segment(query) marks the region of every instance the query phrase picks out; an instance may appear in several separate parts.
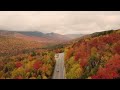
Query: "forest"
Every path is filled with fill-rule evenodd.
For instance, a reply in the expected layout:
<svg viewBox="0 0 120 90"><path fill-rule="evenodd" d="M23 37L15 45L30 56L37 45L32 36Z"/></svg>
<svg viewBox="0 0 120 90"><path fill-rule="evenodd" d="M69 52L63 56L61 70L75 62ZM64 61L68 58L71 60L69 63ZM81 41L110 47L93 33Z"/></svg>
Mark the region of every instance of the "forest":
<svg viewBox="0 0 120 90"><path fill-rule="evenodd" d="M66 77L68 79L119 79L120 77L120 30L111 30L109 31L99 32L92 34L88 37L85 37L77 41L75 42L77 43L72 43L68 46L65 49L65 59Z"/></svg>
<svg viewBox="0 0 120 90"><path fill-rule="evenodd" d="M37 42L33 42L27 41L20 39L11 37L1 36L0 39L0 78L3 79L48 79L52 77L52 75L54 68L55 63L54 54L56 54L52 51L46 49L46 50L41 49L39 48L45 44L42 44Z"/></svg>

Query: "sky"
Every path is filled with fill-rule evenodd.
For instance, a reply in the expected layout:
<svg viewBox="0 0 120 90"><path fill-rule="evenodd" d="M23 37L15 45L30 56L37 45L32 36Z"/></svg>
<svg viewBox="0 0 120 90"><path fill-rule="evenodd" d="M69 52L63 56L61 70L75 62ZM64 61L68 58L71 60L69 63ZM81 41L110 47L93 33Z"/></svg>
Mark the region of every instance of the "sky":
<svg viewBox="0 0 120 90"><path fill-rule="evenodd" d="M5 30L22 31L39 31L44 33L48 33L52 32L62 34L88 34L96 32L108 30L115 29L120 29L120 11L0 11L0 30Z"/></svg>

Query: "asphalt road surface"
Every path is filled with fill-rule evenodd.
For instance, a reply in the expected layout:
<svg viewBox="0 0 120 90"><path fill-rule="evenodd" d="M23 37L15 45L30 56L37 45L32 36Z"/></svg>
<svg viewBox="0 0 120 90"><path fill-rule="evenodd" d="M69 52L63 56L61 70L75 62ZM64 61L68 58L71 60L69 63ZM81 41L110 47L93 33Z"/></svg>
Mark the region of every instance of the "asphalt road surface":
<svg viewBox="0 0 120 90"><path fill-rule="evenodd" d="M64 53L59 53L55 55L56 63L53 75L52 79L65 79L65 73L64 60Z"/></svg>

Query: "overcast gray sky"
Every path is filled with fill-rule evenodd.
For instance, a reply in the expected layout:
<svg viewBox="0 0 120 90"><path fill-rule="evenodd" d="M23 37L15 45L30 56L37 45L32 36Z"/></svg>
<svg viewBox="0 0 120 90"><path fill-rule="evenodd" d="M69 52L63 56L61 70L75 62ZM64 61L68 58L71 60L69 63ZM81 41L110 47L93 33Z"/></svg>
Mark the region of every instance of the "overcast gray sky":
<svg viewBox="0 0 120 90"><path fill-rule="evenodd" d="M34 31L49 32L53 32L61 34L79 34L77 33L86 34L101 31L113 29L119 29L120 27L120 11L0 11L0 29L8 30L25 31Z"/></svg>

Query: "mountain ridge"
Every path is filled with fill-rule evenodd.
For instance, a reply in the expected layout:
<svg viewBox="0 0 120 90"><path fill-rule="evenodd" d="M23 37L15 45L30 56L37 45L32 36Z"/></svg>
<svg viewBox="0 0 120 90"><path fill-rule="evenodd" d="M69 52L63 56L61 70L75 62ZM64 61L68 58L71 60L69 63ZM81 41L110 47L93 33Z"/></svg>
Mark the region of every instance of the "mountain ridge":
<svg viewBox="0 0 120 90"><path fill-rule="evenodd" d="M22 38L28 40L36 41L41 42L49 42L53 43L54 42L59 43L69 41L76 38L83 36L83 34L69 34L63 35L56 33L52 32L48 33L44 33L39 31L14 31L4 30L0 30L0 35L5 36L12 36L18 38Z"/></svg>

